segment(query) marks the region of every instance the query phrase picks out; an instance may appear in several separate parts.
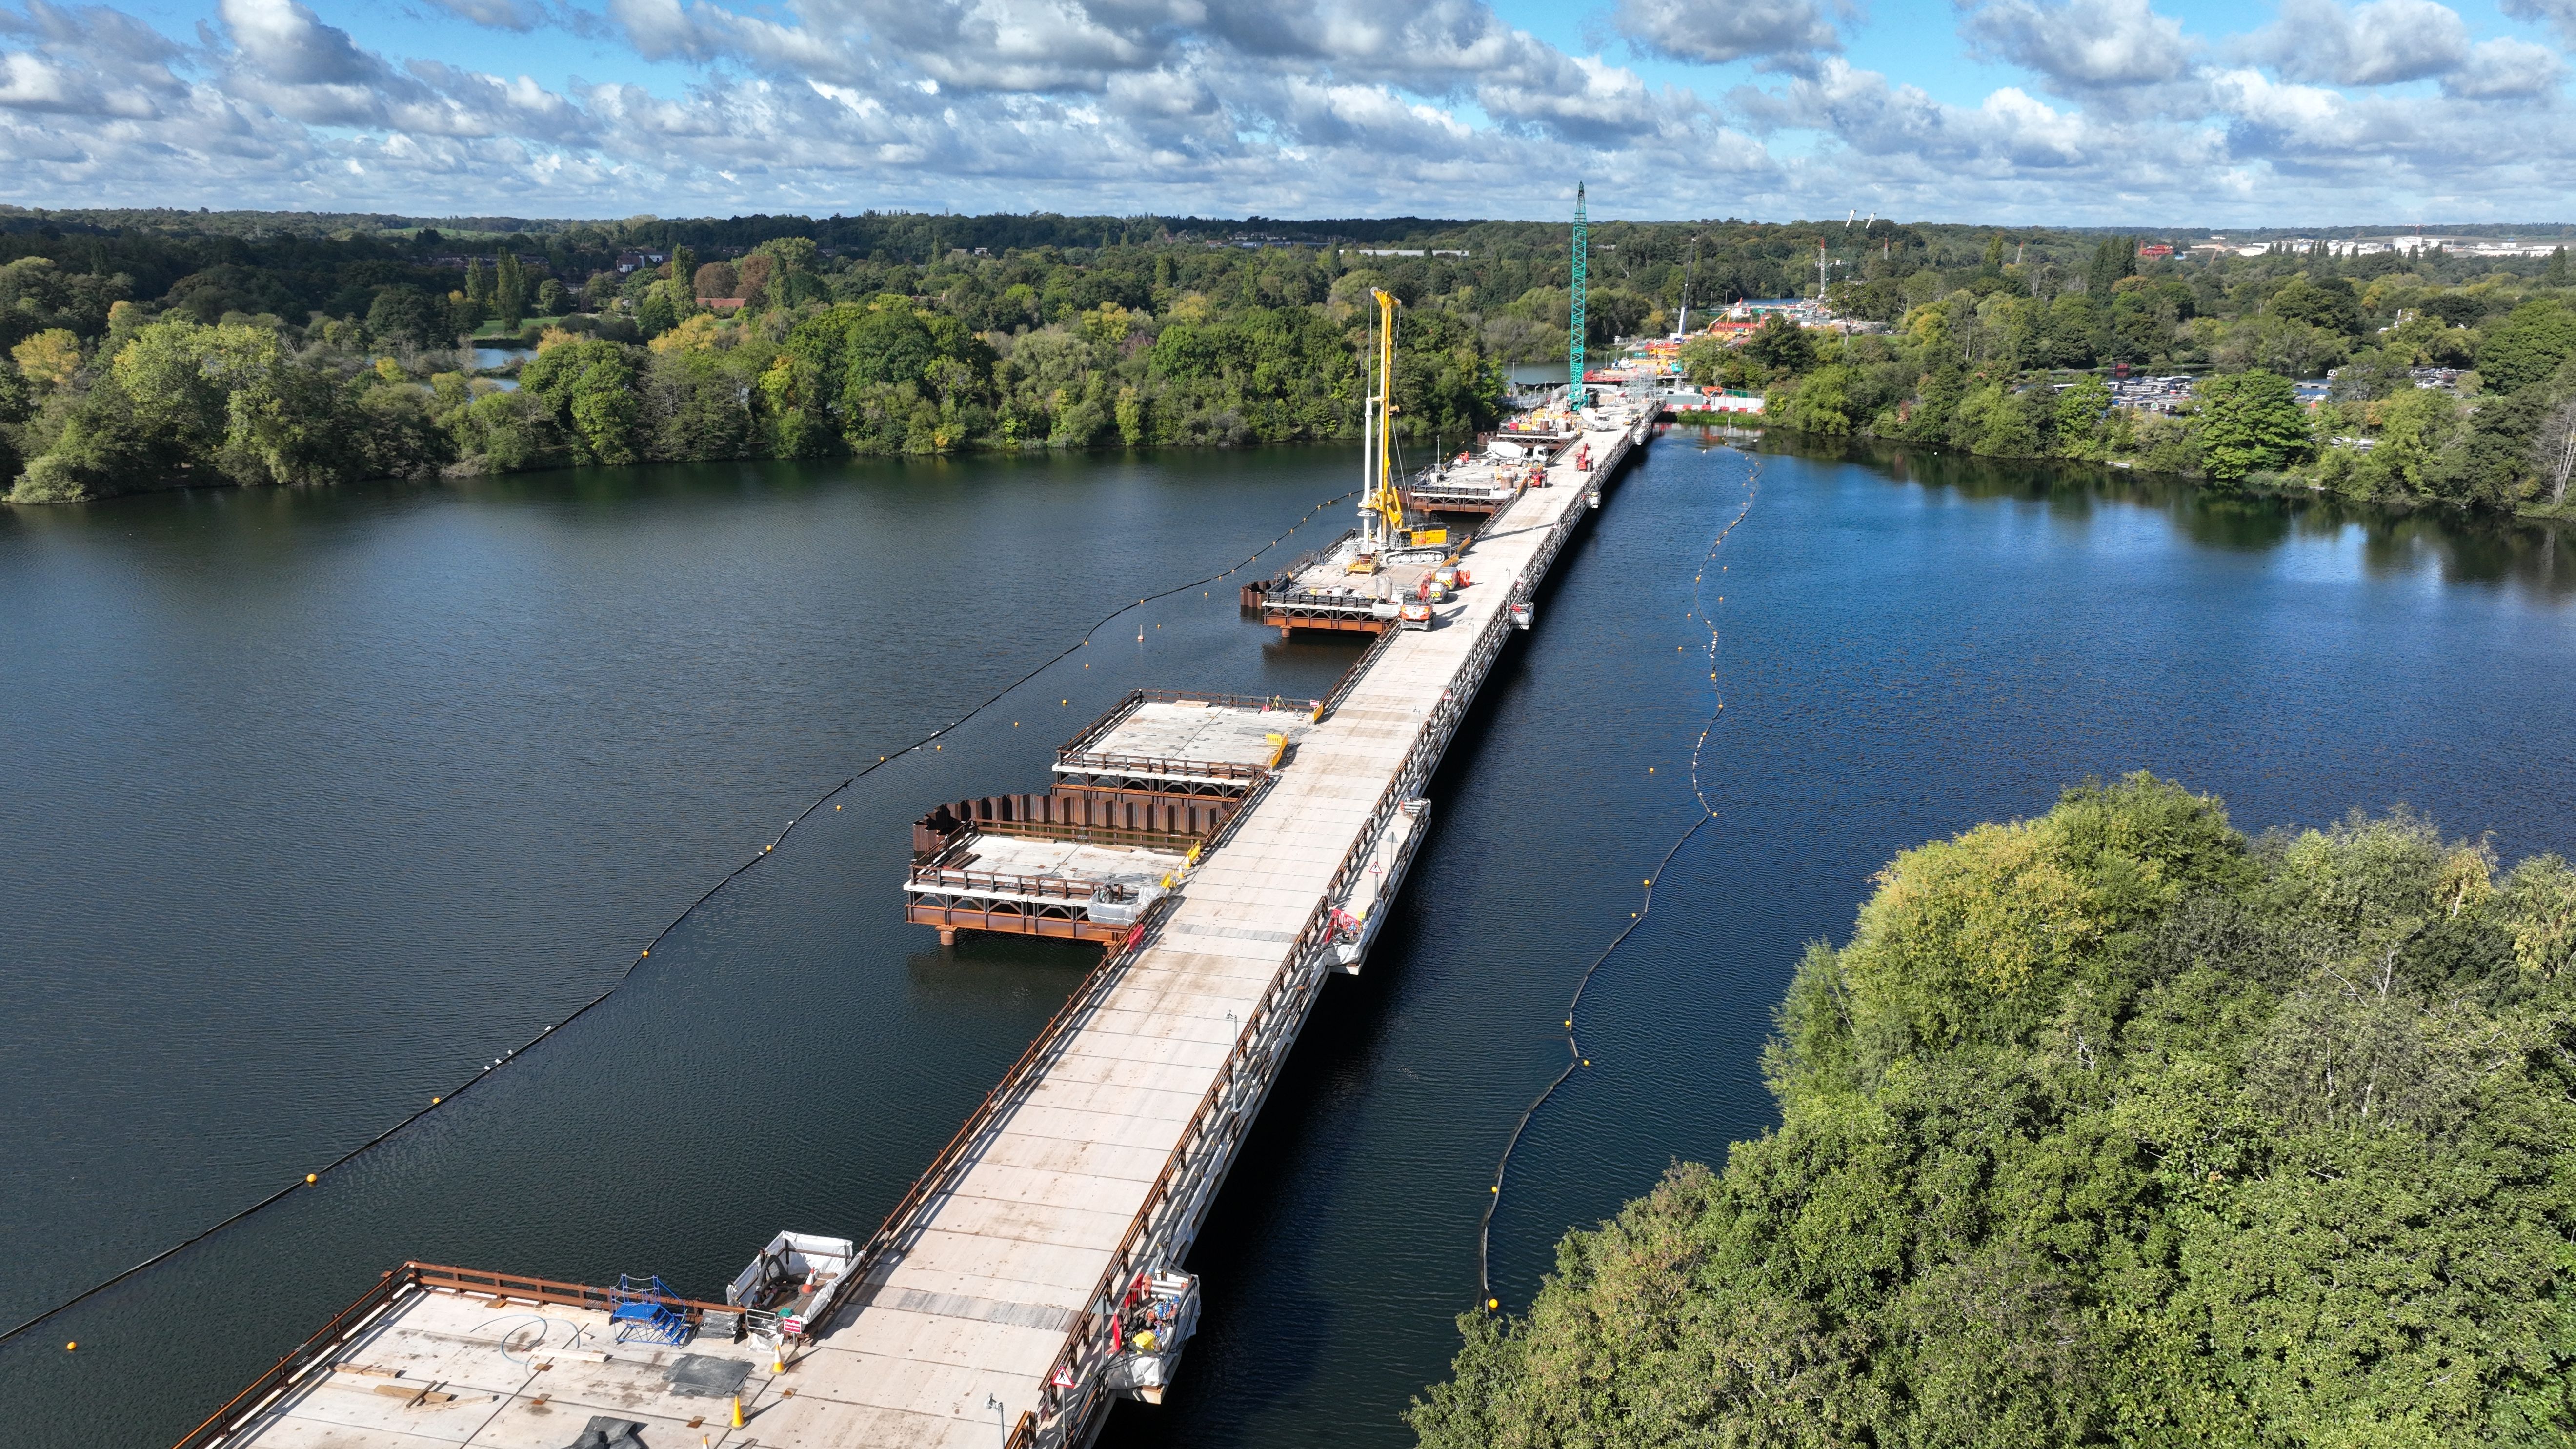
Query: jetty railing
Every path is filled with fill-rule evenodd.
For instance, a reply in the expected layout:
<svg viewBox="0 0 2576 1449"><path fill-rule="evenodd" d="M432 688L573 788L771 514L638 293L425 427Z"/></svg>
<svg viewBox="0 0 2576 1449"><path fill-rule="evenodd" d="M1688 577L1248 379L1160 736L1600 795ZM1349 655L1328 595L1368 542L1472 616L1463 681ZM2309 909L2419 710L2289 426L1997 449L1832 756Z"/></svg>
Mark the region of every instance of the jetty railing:
<svg viewBox="0 0 2576 1449"><path fill-rule="evenodd" d="M534 1303L592 1308L607 1311L627 1302L655 1302L674 1309L695 1326L707 1312L741 1313L737 1307L648 1292L592 1286L526 1276L407 1261L388 1273L209 1417L174 1444L173 1449L209 1449L234 1434L312 1370L327 1366L342 1346L373 1325L410 1293L442 1288Z"/></svg>

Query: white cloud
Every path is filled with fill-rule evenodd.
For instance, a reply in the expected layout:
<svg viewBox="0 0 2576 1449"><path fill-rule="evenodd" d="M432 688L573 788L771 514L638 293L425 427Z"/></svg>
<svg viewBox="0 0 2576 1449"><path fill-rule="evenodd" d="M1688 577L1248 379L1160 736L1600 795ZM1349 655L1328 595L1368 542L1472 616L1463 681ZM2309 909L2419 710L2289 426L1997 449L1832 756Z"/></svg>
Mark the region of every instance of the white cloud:
<svg viewBox="0 0 2576 1449"><path fill-rule="evenodd" d="M1749 58L1769 60L1791 69L1810 69L1819 55L1841 49L1841 39L1816 0L1618 0L1612 20L1618 33L1643 51L1684 61L1714 65Z"/></svg>
<svg viewBox="0 0 2576 1449"><path fill-rule="evenodd" d="M2348 8L2332 0L2284 0L2277 20L2236 47L2244 58L2270 64L2284 79L2352 86L2388 85L2448 74L2467 62L2470 49L2468 30L2458 13L2432 0L2374 0Z"/></svg>
<svg viewBox="0 0 2576 1449"><path fill-rule="evenodd" d="M2155 12L2147 0L2066 0L2052 4L2029 0L1999 0L1967 9L1960 31L1976 52L2036 72L2061 93L2081 93L2112 88L2160 85L2182 80L2190 72L2198 45L2184 34L2179 20Z"/></svg>
<svg viewBox="0 0 2576 1449"><path fill-rule="evenodd" d="M550 9L538 0L431 0L440 8L477 25L523 33L551 24L565 23L565 14Z"/></svg>
<svg viewBox="0 0 2576 1449"><path fill-rule="evenodd" d="M2481 42L2472 48L2465 64L2444 79L2444 90L2452 95L2480 99L2502 99L2536 97L2557 90L2568 70L2556 54L2543 46L2512 38L2498 38Z"/></svg>
<svg viewBox="0 0 2576 1449"><path fill-rule="evenodd" d="M2518 19L2547 24L2554 28L2563 43L2576 48L2576 0L2502 0L2501 7L2505 14Z"/></svg>
<svg viewBox="0 0 2576 1449"><path fill-rule="evenodd" d="M803 0L758 9L702 0L613 0L594 13L554 0L436 0L451 12L502 31L581 26L648 59L696 68L693 84L585 84L380 54L300 0L206 0L212 22L183 42L118 9L0 0L0 152L12 161L10 200L41 204L133 202L572 214L910 206L1260 214L1556 213L1582 175L1605 214L1885 215L2135 223L2283 215L2377 219L2438 197L2443 215L2515 214L2576 180L2576 122L2553 99L2566 67L2553 49L2514 37L2475 39L2457 15L2430 0L2287 0L2281 24L2233 41L2198 37L2144 0L1969 0L1959 30L1972 55L2027 75L1961 104L1842 57L1830 0L1631 1L1612 18L1637 49L1696 61L1755 60L1764 81L1706 98L1516 29L1478 0Z"/></svg>

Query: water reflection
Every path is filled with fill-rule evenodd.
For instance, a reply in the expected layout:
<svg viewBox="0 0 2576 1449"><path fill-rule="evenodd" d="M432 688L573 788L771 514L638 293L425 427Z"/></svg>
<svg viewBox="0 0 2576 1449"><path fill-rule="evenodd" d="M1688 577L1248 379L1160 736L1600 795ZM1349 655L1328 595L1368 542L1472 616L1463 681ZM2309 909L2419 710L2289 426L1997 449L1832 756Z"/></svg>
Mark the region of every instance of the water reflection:
<svg viewBox="0 0 2576 1449"><path fill-rule="evenodd" d="M1887 480L1971 500L2014 499L2046 504L2054 517L2083 518L2108 501L2161 511L2189 540L2207 547L2260 553L2301 541L2357 545L2366 567L2376 573L2409 574L2430 567L2445 584L2511 584L2555 600L2576 594L2576 567L2561 561L2566 524L2431 507L2396 508L2338 496L2235 493L2172 477L2070 460L1998 459L1912 445L1721 428L1673 429L1702 446L1750 446L1760 453L1853 463Z"/></svg>

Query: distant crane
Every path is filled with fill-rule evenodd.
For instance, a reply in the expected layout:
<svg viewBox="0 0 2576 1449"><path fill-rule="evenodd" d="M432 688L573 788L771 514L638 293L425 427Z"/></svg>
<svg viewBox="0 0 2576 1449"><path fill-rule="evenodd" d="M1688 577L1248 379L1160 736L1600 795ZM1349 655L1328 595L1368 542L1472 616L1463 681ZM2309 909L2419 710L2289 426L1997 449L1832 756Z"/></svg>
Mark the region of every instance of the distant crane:
<svg viewBox="0 0 2576 1449"><path fill-rule="evenodd" d="M1571 307L1569 329L1569 382L1568 405L1580 408L1583 404L1587 285L1587 214L1584 183L1579 181L1571 235L1571 268L1570 275Z"/></svg>

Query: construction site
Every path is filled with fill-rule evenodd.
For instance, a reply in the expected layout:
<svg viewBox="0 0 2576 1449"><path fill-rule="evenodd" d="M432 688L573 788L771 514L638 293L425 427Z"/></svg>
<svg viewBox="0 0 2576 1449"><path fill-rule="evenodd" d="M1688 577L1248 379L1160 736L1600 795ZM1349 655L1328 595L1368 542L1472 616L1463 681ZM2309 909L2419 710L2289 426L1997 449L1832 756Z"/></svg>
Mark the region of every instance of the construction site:
<svg viewBox="0 0 2576 1449"><path fill-rule="evenodd" d="M938 803L914 820L899 909L946 948L972 932L1094 944L1099 962L870 1236L780 1232L716 1298L689 1298L655 1278L599 1287L414 1262L393 1270L178 1445L406 1449L457 1445L595 1449L1083 1446L1119 1398L1157 1403L1182 1367L1198 1322L1201 1284L1188 1267L1192 1246L1319 993L1334 975L1361 973L1434 821L1427 786L1503 649L1533 627L1549 570L1655 424L1651 395L1582 382L1582 212L1577 204L1574 343L1566 387L1473 446L1411 471L1400 466L1393 389L1400 303L1380 290L1357 517L1342 537L1240 590L1248 625L1374 636L1325 698L1259 698L1171 686L1134 691L1055 750L1046 780L996 783L1013 792Z"/></svg>

